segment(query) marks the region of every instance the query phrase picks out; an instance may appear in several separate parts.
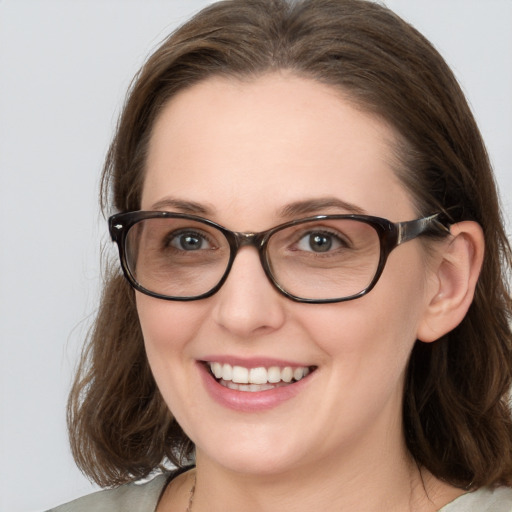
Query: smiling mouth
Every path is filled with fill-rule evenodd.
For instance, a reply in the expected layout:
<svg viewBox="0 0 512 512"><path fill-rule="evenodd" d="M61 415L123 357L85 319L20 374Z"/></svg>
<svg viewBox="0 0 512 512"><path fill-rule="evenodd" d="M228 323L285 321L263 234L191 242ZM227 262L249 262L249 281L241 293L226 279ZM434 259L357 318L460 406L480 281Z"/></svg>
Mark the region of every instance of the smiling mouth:
<svg viewBox="0 0 512 512"><path fill-rule="evenodd" d="M218 362L205 362L206 366L212 376L220 385L233 390L249 392L255 392L266 391L296 383L305 378L317 368L313 366L289 367L291 366L280 367L276 366L266 367L247 368L242 366L233 366L227 363L223 364Z"/></svg>

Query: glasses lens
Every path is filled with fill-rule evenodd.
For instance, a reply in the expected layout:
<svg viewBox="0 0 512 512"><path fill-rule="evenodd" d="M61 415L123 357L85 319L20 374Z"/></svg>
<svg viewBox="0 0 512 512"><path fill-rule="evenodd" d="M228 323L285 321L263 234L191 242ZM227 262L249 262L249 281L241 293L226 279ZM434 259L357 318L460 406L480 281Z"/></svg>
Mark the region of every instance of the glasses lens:
<svg viewBox="0 0 512 512"><path fill-rule="evenodd" d="M273 234L269 240L267 253L268 263L275 280L287 292L299 298L316 300L339 299L355 295L367 288L376 274L380 257L380 241L377 231L368 223L351 219L326 219L306 222L280 230Z"/></svg>
<svg viewBox="0 0 512 512"><path fill-rule="evenodd" d="M142 287L154 293L170 297L192 297L205 294L218 284L226 270L229 260L230 249L227 240L221 231L207 224L187 219L171 218L153 218L140 221L131 227L126 236L125 245L126 264L130 273Z"/></svg>

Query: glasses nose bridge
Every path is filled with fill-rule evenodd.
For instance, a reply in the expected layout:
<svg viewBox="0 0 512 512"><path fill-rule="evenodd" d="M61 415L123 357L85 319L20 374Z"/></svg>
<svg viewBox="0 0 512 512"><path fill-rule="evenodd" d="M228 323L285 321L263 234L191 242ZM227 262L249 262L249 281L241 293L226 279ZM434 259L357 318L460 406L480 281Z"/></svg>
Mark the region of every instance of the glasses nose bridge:
<svg viewBox="0 0 512 512"><path fill-rule="evenodd" d="M263 268L266 273L265 256L265 243L267 232L231 232L234 243L231 244L231 260L230 269L240 249L246 246L253 246L256 250Z"/></svg>
<svg viewBox="0 0 512 512"><path fill-rule="evenodd" d="M265 249L265 239L266 232L261 233L251 232L237 232L231 231L225 235L227 235L231 249L231 254L226 273L222 282L226 279L231 270L233 264L240 249L246 246L252 246L256 249L261 264L265 273L269 277L272 282L272 280L268 274L265 262L264 247Z"/></svg>
<svg viewBox="0 0 512 512"><path fill-rule="evenodd" d="M232 232L236 243L235 255L239 249L245 246L251 246L255 247L260 254L262 250L263 246L263 233L247 232Z"/></svg>

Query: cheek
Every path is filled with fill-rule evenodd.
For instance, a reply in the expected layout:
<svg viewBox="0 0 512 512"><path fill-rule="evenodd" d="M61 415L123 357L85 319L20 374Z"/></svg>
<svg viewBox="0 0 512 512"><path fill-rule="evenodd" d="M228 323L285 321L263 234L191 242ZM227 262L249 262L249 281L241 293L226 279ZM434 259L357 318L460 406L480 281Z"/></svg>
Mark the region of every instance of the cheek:
<svg viewBox="0 0 512 512"><path fill-rule="evenodd" d="M385 375L401 376L403 372L416 339L416 333L426 305L425 269L420 258L390 258L381 278L373 290L367 295L355 300L339 304L323 305L315 310L306 304L301 315L303 327L324 351L333 363L338 365L341 370L351 374L352 378L376 379Z"/></svg>
<svg viewBox="0 0 512 512"><path fill-rule="evenodd" d="M195 399L195 390L197 386L194 353L194 339L199 328L204 321L206 315L204 305L199 301L194 303L166 301L146 296L136 292L136 304L143 335L146 352L149 364L157 385L168 407L180 425L187 426L188 410L193 406Z"/></svg>
<svg viewBox="0 0 512 512"><path fill-rule="evenodd" d="M193 347L189 340L193 340L205 317L204 309L200 303L172 302L153 298L136 292L136 303L148 360L156 381L165 397L167 388L172 389L172 382L183 378L183 373L188 370L193 359L192 354Z"/></svg>
<svg viewBox="0 0 512 512"><path fill-rule="evenodd" d="M176 349L186 342L193 334L195 330L199 327L200 321L203 315L202 309L194 306L194 302L191 308L191 303L183 302L174 302L153 298L136 291L136 304L145 343L148 349L158 351Z"/></svg>

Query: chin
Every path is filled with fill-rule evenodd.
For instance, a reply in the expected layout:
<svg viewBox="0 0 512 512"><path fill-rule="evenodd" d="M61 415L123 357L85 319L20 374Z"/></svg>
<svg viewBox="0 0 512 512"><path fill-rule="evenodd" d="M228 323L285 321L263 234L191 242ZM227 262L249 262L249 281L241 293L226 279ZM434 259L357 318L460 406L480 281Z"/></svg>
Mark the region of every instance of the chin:
<svg viewBox="0 0 512 512"><path fill-rule="evenodd" d="M238 453L236 454L225 454L214 458L215 463L230 471L240 474L247 474L253 477L257 476L264 477L285 473L297 465L294 462L286 458L276 457L275 453L266 456L259 453L243 454Z"/></svg>

